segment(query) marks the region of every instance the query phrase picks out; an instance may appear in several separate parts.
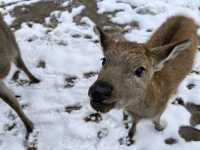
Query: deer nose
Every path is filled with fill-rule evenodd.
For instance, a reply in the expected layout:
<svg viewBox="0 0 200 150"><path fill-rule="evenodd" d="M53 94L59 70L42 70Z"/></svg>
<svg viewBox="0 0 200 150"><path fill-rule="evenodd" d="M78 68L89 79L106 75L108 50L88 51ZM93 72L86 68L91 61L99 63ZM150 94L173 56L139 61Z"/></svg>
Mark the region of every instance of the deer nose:
<svg viewBox="0 0 200 150"><path fill-rule="evenodd" d="M89 92L90 93L88 93L92 100L97 102L101 102L106 99L110 97L112 93L113 89L113 87L110 83L103 81L99 81L101 80L97 81L90 87Z"/></svg>

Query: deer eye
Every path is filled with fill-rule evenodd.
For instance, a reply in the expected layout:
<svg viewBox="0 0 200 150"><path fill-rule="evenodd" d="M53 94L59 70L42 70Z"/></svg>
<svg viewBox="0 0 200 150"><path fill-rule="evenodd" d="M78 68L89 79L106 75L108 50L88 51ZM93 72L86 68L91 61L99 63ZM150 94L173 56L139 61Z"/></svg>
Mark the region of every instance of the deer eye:
<svg viewBox="0 0 200 150"><path fill-rule="evenodd" d="M145 69L142 65L141 67L137 68L134 73L137 77L141 77L144 73Z"/></svg>
<svg viewBox="0 0 200 150"><path fill-rule="evenodd" d="M104 58L101 58L102 62L102 65L105 65L106 61L106 60L105 56Z"/></svg>

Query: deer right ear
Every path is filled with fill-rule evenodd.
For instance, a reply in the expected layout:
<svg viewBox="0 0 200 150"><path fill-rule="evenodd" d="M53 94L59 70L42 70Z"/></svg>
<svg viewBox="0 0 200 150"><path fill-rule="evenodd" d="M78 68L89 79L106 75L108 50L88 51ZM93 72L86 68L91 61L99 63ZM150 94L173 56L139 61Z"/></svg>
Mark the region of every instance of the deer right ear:
<svg viewBox="0 0 200 150"><path fill-rule="evenodd" d="M151 54L154 61L153 67L154 65L154 72L162 70L164 68L165 64L176 58L177 56L190 48L192 44L192 40L190 39L191 38L176 42L161 46L151 49Z"/></svg>
<svg viewBox="0 0 200 150"><path fill-rule="evenodd" d="M111 40L111 37L104 32L100 27L96 26L94 29L94 30L99 36L100 42L102 46L104 53L108 48L108 46Z"/></svg>

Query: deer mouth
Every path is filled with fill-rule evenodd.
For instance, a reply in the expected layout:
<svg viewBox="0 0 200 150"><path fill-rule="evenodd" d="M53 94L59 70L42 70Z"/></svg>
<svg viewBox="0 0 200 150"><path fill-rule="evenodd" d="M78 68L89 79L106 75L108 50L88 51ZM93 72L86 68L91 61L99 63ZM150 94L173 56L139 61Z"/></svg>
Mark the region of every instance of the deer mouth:
<svg viewBox="0 0 200 150"><path fill-rule="evenodd" d="M116 103L116 102L107 103L105 102L99 102L96 100L91 99L90 102L91 105L93 109L94 109L99 112L103 113L107 113L108 112L115 107Z"/></svg>

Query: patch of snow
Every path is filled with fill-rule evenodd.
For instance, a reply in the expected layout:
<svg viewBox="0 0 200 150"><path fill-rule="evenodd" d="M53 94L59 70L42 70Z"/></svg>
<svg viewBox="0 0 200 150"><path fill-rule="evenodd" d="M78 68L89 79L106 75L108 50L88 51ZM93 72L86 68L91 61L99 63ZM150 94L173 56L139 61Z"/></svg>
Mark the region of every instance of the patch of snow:
<svg viewBox="0 0 200 150"><path fill-rule="evenodd" d="M58 19L58 24L56 28L52 29L40 24L34 23L32 28L25 23L22 24L20 29L15 32L15 34L21 50L23 58L28 67L37 77L41 79L41 83L34 85L25 85L21 86L10 80L17 68L13 64L10 74L5 80L6 84L13 90L15 94L22 96L19 99L20 103L28 106L24 108L25 113L32 119L35 125L35 129L38 133L37 138L37 144L38 150L109 150L113 149L118 150L187 150L199 150L200 142L193 142L187 143L179 137L178 132L179 125L189 125L190 114L183 107L170 104L176 96L181 96L184 100L200 104L200 79L199 75L189 74L179 87L177 94L169 102L169 104L161 119L167 126L163 132L156 132L151 121L147 120L142 120L137 127L137 132L135 136L136 143L129 147L119 144L118 139L126 136L128 131L124 127L122 120L122 110L115 110L103 115L103 120L99 123L89 122L85 122L84 118L94 111L90 108L89 99L87 93L89 87L95 80L97 76L87 79L83 77L83 74L92 71L98 71L101 67L101 60L102 56L101 46L93 41L98 38L93 29L94 24L90 19L85 17L81 20L87 24L84 26L78 25L73 21L73 17L81 13L85 6L80 6L72 10L72 12L66 11L63 12L57 11L50 13ZM125 34L125 38L131 41L145 42L152 33L146 31L149 29L155 30L165 19L174 14L181 13L191 16L200 24L200 16L198 8L200 5L200 0L195 0L191 1L187 0L122 0L104 0L98 2L99 13L111 12L116 11L116 15L110 20L120 24L127 24L133 21L138 21L140 25L140 29L132 29L129 33ZM5 150L25 150L24 143L25 130L21 120L17 117L13 120L8 117L8 114L15 114L5 103L0 102L0 149ZM74 87L70 88L64 88L66 77L70 75L78 77ZM65 112L65 106L78 105L83 106L80 110L69 113ZM178 143L170 146L165 144L164 140L170 137L178 139ZM198 51L194 66L194 70L200 71L200 54ZM5 125L15 122L17 127L10 131L5 131ZM148 9L154 14L137 14L140 9ZM36 67L41 60L45 62L46 68L40 68ZM189 90L185 87L190 83L195 83L195 89ZM97 135L100 130L106 132L103 138L99 139ZM13 19L10 16L6 16L5 19L10 25ZM27 79L24 73L20 72L20 79ZM8 12L16 6L10 6L3 11ZM14 2L14 0L1 0L0 2ZM92 39L86 39L84 35L90 35ZM35 1L33 0L26 3L28 5ZM49 18L46 18L46 22L49 23ZM67 0L64 5L68 4Z"/></svg>

